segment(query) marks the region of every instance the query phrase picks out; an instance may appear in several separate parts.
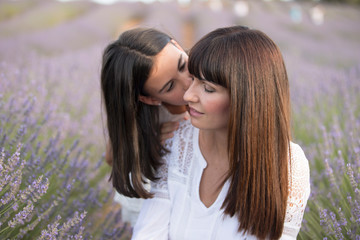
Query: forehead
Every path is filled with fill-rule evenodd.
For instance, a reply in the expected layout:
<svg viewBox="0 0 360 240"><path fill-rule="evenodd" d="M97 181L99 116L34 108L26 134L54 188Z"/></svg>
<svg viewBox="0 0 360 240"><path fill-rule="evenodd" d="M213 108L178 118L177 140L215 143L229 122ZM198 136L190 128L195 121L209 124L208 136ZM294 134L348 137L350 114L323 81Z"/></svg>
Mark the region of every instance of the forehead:
<svg viewBox="0 0 360 240"><path fill-rule="evenodd" d="M157 91L161 89L161 87L174 77L178 71L178 64L180 57L183 52L171 43L168 43L154 58L154 64L151 70L150 75L144 86L147 91Z"/></svg>

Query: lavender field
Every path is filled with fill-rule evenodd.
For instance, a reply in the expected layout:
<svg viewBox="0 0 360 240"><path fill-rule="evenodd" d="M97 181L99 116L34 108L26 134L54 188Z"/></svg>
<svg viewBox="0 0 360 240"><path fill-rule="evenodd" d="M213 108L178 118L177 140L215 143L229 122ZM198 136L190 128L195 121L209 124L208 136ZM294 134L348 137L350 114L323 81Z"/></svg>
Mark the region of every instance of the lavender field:
<svg viewBox="0 0 360 240"><path fill-rule="evenodd" d="M105 140L106 136L104 129L105 116L102 108L99 79L102 50L123 31L136 26L154 27L169 33L188 50L202 35L218 27L240 24L261 30L270 36L282 50L288 71L291 86L293 141L302 146L310 163L312 190L298 239L360 239L360 6L320 4L324 14L323 22L310 17L315 5L311 2L299 2L252 1L245 5L243 1L194 1L188 4L169 1L149 4L137 2L121 2L111 5L100 5L89 1L59 2L52 0L14 1L6 0L0 2L0 239L130 239L131 228L120 220L121 207L112 201L114 192L108 180L110 168L104 161Z"/></svg>

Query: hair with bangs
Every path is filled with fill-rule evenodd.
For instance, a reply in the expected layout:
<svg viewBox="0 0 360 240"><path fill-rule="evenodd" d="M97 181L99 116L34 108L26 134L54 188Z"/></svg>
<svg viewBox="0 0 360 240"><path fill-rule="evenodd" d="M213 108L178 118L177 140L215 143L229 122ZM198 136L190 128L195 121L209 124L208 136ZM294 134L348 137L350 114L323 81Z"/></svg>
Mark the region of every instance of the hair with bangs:
<svg viewBox="0 0 360 240"><path fill-rule="evenodd" d="M228 133L228 148L230 169L228 175L230 182L230 187L222 207L225 213L232 217L237 217L239 222L238 231L244 231L254 235L260 239L280 239L283 230L285 218L289 185L288 180L288 171L290 151L290 102L288 78L281 52L272 40L263 32L240 26L216 29L202 38L191 50L189 54L189 72L197 77L202 78L228 88L230 96L230 113Z"/></svg>
<svg viewBox="0 0 360 240"><path fill-rule="evenodd" d="M144 177L152 181L156 180L155 172L162 162L160 162L162 155L166 151L160 143L159 134L158 107L145 104L139 101L139 95L146 95L142 88L149 76L154 62L154 57L172 40L168 35L154 29L138 28L126 31L115 41L107 46L103 53L101 75L101 85L103 98L107 116L107 125L112 151L113 164L112 171L110 178L115 189L124 196L147 198L153 196L143 187Z"/></svg>

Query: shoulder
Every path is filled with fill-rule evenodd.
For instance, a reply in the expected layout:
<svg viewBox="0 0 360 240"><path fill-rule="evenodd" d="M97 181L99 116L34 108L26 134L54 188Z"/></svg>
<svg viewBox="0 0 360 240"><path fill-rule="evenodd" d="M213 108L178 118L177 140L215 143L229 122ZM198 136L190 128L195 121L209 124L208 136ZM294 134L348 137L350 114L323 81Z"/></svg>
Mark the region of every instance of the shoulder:
<svg viewBox="0 0 360 240"><path fill-rule="evenodd" d="M291 142L290 146L291 152L291 156L289 164L289 174L288 178L289 182L289 198L294 198L298 199L307 200L310 194L310 173L309 162L306 157L304 152L300 146L296 144Z"/></svg>
<svg viewBox="0 0 360 240"><path fill-rule="evenodd" d="M193 156L193 151L194 133L196 132L196 128L192 126L190 120L181 121L178 129L174 133L174 137L165 142L165 147L171 152L166 155L166 161L169 166L170 172L182 175L188 175L192 160Z"/></svg>
<svg viewBox="0 0 360 240"><path fill-rule="evenodd" d="M302 148L297 144L293 142L290 142L290 148L292 156L295 156L300 158L304 160L305 158L306 160L305 154Z"/></svg>
<svg viewBox="0 0 360 240"><path fill-rule="evenodd" d="M307 202L310 195L310 174L309 163L302 148L297 144L290 142L290 151L291 155L289 163L289 192L287 202L286 212L284 225L284 229L282 238L295 239L300 229Z"/></svg>
<svg viewBox="0 0 360 240"><path fill-rule="evenodd" d="M185 120L180 122L179 127L176 131L175 135L178 135L184 137L189 137L190 133L191 135L194 129L195 129L191 123L191 121L189 120Z"/></svg>
<svg viewBox="0 0 360 240"><path fill-rule="evenodd" d="M174 132L174 137L167 140L166 139L165 146L166 148L171 151L174 146L174 143L182 142L191 140L193 135L194 128L191 123L190 120L179 121L179 125L178 129Z"/></svg>
<svg viewBox="0 0 360 240"><path fill-rule="evenodd" d="M309 163L302 148L297 144L292 142L290 142L290 153L291 151L290 158L290 166L292 175L302 175L306 174L308 177L309 173Z"/></svg>

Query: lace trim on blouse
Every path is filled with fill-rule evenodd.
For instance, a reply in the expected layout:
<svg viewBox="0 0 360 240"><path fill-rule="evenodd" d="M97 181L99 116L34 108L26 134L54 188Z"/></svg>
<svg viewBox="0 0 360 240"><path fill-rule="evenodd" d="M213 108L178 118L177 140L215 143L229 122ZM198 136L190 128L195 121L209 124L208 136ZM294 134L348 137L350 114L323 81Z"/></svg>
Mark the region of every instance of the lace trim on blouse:
<svg viewBox="0 0 360 240"><path fill-rule="evenodd" d="M192 139L193 135L192 126L189 121L181 121L177 131L174 137L165 141L165 148L171 150L171 152L164 156L166 162L158 169L157 178L158 176L159 180L151 183L151 188L156 197L165 198L169 199L168 190L168 176L170 175L174 181L182 183L186 183L186 177L189 173L191 162L193 155ZM169 174L169 165L171 169L175 169L178 171L176 173L170 172Z"/></svg>

